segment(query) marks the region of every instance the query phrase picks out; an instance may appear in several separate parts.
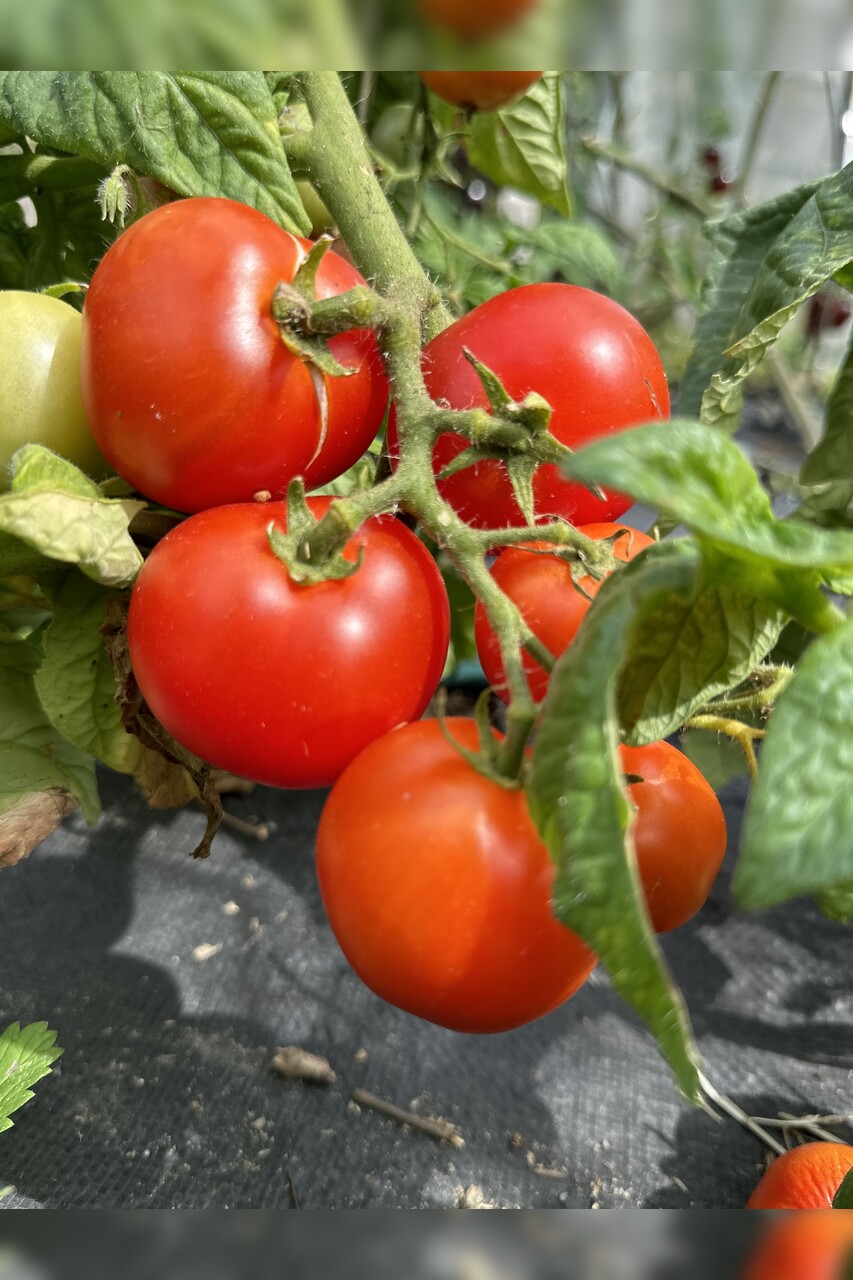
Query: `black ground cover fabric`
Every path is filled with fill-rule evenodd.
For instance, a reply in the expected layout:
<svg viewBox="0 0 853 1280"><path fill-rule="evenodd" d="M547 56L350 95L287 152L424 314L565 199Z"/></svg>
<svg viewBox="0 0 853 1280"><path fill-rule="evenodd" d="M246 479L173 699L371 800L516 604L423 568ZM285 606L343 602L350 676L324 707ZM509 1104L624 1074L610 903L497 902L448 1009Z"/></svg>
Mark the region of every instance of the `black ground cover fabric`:
<svg viewBox="0 0 853 1280"><path fill-rule="evenodd" d="M92 831L74 816L23 864L0 875L0 1023L47 1019L58 1031L65 1057L0 1141L0 1187L13 1186L4 1207L291 1207L429 1207L487 1204L505 1207L741 1207L760 1173L764 1154L756 1140L732 1122L720 1123L681 1102L650 1040L599 973L564 1008L518 1032L491 1038L465 1037L430 1026L382 1004L349 971L325 922L313 871L313 839L323 795L267 791L226 802L232 812L275 825L266 844L223 830L207 864L187 857L204 825L199 812L151 813L128 780L104 774L105 815ZM664 942L689 1004L711 1079L753 1114L851 1112L853 1104L853 1006L850 929L825 921L805 902L749 918L732 908L726 872L696 921ZM466 1146L457 1150L349 1102L359 1085L404 1106L454 1121ZM294 1043L328 1057L338 1083L326 1088L281 1079L270 1069L274 1049ZM737 782L723 794L732 848L736 845L745 789Z"/></svg>

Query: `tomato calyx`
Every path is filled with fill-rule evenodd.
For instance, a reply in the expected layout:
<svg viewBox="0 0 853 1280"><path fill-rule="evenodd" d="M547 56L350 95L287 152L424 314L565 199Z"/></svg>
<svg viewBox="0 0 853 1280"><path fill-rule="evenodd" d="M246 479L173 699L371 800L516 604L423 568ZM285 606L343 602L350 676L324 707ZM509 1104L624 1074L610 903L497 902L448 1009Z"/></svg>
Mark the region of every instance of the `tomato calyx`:
<svg viewBox="0 0 853 1280"><path fill-rule="evenodd" d="M271 550L285 567L292 581L301 585L315 585L322 582L343 580L357 572L363 560L363 548L359 546L355 560L347 559L342 553L354 530L345 517L346 503L334 502L320 521L308 507L303 481L298 477L289 484L287 495L287 531L280 530L272 520L267 528L267 538Z"/></svg>
<svg viewBox="0 0 853 1280"><path fill-rule="evenodd" d="M524 761L517 769L507 770L505 759L505 738L491 725L490 710L490 690L486 689L480 694L475 705L474 716L478 737L478 750L473 750L462 745L451 732L446 722L443 696L436 717L441 734L450 746L479 774L506 790L517 790L523 786L522 774Z"/></svg>
<svg viewBox="0 0 853 1280"><path fill-rule="evenodd" d="M282 341L289 351L323 373L335 377L351 376L357 370L343 366L334 356L325 340L327 334L319 332L313 321L313 314L316 303L316 282L318 269L333 241L330 236L321 236L312 246L298 268L292 282L280 281L274 291L272 301L272 315L278 325ZM334 332L345 331L337 328Z"/></svg>
<svg viewBox="0 0 853 1280"><path fill-rule="evenodd" d="M469 447L456 454L440 472L438 479L443 480L467 468L487 460L495 460L502 463L510 480L517 503L528 523L535 523L533 479L538 468L544 463L558 464L572 452L549 432L552 408L540 394L531 391L521 403L514 401L495 372L482 362L466 347L462 352L475 370L485 393L491 412L459 416L460 431L470 442Z"/></svg>

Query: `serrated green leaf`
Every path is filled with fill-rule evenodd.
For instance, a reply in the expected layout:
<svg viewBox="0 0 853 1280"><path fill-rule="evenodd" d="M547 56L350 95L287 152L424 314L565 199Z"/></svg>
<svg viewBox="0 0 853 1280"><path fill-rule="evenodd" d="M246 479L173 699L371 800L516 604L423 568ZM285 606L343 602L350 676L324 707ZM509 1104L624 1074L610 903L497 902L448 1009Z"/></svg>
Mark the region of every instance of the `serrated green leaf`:
<svg viewBox="0 0 853 1280"><path fill-rule="evenodd" d="M803 485L815 485L853 479L853 345L852 343L839 370L826 406L824 436L802 465L800 480Z"/></svg>
<svg viewBox="0 0 853 1280"><path fill-rule="evenodd" d="M853 572L853 534L846 530L824 530L794 519L775 520L769 499L750 463L732 441L704 424L677 418L668 423L643 425L594 442L566 459L562 465L565 473L585 483L615 488L683 523L703 540L735 557L752 561L750 571L755 575L774 566L846 575ZM768 595L755 591L756 598Z"/></svg>
<svg viewBox="0 0 853 1280"><path fill-rule="evenodd" d="M772 649L787 618L783 611L727 584L727 567L714 557L704 562L693 544L681 540L663 544L656 563L657 589L645 588L642 603L631 623L618 686L619 719L628 743L638 745L666 738L682 726L705 703L741 682ZM645 573L640 560L611 580L622 583L622 589L630 588L630 577Z"/></svg>
<svg viewBox="0 0 853 1280"><path fill-rule="evenodd" d="M619 734L615 690L630 625L647 589L656 594L659 584L654 555L648 551L642 572L615 574L586 617L573 644L554 668L534 749L528 799L532 817L556 865L554 904L557 917L578 933L599 956L615 987L651 1028L684 1093L695 1100L701 1095L697 1052L682 998L673 984L647 914L638 875L631 831L632 813L623 784L618 749ZM662 567L666 577L669 573L668 554Z"/></svg>
<svg viewBox="0 0 853 1280"><path fill-rule="evenodd" d="M739 744L728 736L692 728L682 735L680 744L685 754L699 770L713 789L719 791L735 778L746 776L748 772L745 756Z"/></svg>
<svg viewBox="0 0 853 1280"><path fill-rule="evenodd" d="M849 838L853 825L853 736L849 730L853 713L853 623L852 619L832 633L815 641L807 650L793 679L777 701L762 748L759 774L748 801L742 834L740 859L734 882L736 899L752 910L772 906L802 895L816 895L853 882L853 844Z"/></svg>
<svg viewBox="0 0 853 1280"><path fill-rule="evenodd" d="M499 185L512 187L537 198L567 217L572 212L568 187L568 167L564 139L564 115L561 81L559 73L546 73L519 101L498 112L474 116L468 150L471 164L486 177Z"/></svg>
<svg viewBox="0 0 853 1280"><path fill-rule="evenodd" d="M34 1096L33 1086L50 1073L51 1066L64 1051L56 1046L56 1033L50 1030L46 1021L21 1028L19 1023L12 1024L0 1037L0 1133L12 1127L11 1115Z"/></svg>
<svg viewBox="0 0 853 1280"><path fill-rule="evenodd" d="M104 622L107 591L75 570L42 577L41 585L52 607L52 617L44 636L44 660L35 676L36 691L50 722L71 743L87 754L95 757L119 772L133 772L138 762L140 744L122 726L115 673L105 648L100 629Z"/></svg>
<svg viewBox="0 0 853 1280"><path fill-rule="evenodd" d="M726 365L714 374L702 400L701 417L705 422L726 426L735 425L742 407L742 384L760 365L766 352L799 306L842 268L853 261L853 225L848 214L853 196L853 164L819 183L775 239L758 267L748 295L735 322L733 339L726 352Z"/></svg>
<svg viewBox="0 0 853 1280"><path fill-rule="evenodd" d="M17 803L23 795L54 790L69 792L78 799L88 821L94 822L101 812L92 759L67 741L49 722L36 693L34 677L43 659L42 633L37 632L26 638L0 643L0 814Z"/></svg>
<svg viewBox="0 0 853 1280"><path fill-rule="evenodd" d="M548 220L524 236L523 240L548 256L554 268L567 282L580 286L612 292L616 287L623 273L619 260L606 236L591 224L569 221Z"/></svg>
<svg viewBox="0 0 853 1280"><path fill-rule="evenodd" d="M776 239L811 197L818 184L811 183L754 208L708 225L707 234L712 246L711 260L707 272L691 358L678 388L678 412L685 416L699 415L704 395L715 373L726 367L724 354L735 339L738 322L760 266Z"/></svg>
<svg viewBox="0 0 853 1280"><path fill-rule="evenodd" d="M105 585L122 586L132 582L142 564L142 558L128 531L130 520L146 504L103 498L97 486L72 465L40 446L29 445L18 451L13 461L14 473L11 492L0 496L0 569L4 576L34 571L31 566L12 567L16 562L16 541L2 543L5 534L48 560L77 564L86 575Z"/></svg>
<svg viewBox="0 0 853 1280"><path fill-rule="evenodd" d="M278 128L275 103L262 71L133 72L129 71L0 71L0 120L44 145L87 157L110 168L123 163L184 196L224 196L252 205L291 231L308 234L311 229L290 173Z"/></svg>

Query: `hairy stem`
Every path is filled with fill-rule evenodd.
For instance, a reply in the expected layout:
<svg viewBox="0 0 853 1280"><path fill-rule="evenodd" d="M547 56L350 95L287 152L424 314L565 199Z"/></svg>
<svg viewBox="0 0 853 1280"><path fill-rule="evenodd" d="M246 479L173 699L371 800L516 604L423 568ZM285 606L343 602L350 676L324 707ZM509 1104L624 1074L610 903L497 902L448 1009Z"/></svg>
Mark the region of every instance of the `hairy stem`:
<svg viewBox="0 0 853 1280"><path fill-rule="evenodd" d="M303 92L313 120L307 164L359 269L384 293L405 291L408 284L420 298L427 287L432 295L425 318L425 335L430 338L452 323L453 317L444 307L437 292L429 284L422 268L398 224L378 181L365 145L363 135L337 72L331 71L310 71L301 76Z"/></svg>

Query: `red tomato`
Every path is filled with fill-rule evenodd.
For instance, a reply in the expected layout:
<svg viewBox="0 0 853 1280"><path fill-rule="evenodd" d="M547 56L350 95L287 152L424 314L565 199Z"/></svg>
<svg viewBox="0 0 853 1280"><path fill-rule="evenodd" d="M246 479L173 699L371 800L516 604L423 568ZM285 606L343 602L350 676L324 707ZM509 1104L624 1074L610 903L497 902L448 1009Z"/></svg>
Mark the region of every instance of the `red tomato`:
<svg viewBox="0 0 853 1280"><path fill-rule="evenodd" d="M94 436L108 461L143 494L178 511L195 512L219 504L247 501L263 489L281 497L292 477L302 474L313 488L344 472L364 452L381 425L387 401L387 386L373 334L356 330L333 338L330 345L339 362L358 371L348 377L324 378L328 407L325 431L317 389L306 365L284 347L270 309L274 289L280 281L290 282L310 246L250 207L226 199L198 198L169 203L135 222L109 249L94 274L84 307L82 374L84 400ZM317 274L317 297L329 297L363 282L355 270L329 251Z"/></svg>
<svg viewBox="0 0 853 1280"><path fill-rule="evenodd" d="M285 505L256 503L214 508L190 518L167 535L148 557L133 589L128 625L130 658L140 689L155 716L182 745L215 766L281 788L327 786L370 741L423 713L440 680L449 642L449 605L442 580L433 559L412 532L391 515L371 519L353 535L344 552L353 561L362 546L364 562L350 578L313 585L295 585L268 545L269 523L284 527ZM328 507L330 498L315 498L309 504L318 515Z"/></svg>
<svg viewBox="0 0 853 1280"><path fill-rule="evenodd" d="M559 441L572 448L641 422L665 418L670 410L665 370L648 335L633 317L612 300L586 289L557 282L517 287L487 301L440 333L425 349L423 361L426 384L433 399L456 409L489 406L481 382L463 352L466 348L497 374L517 402L533 390L545 398L553 410L550 430ZM479 528L498 528L525 524L503 464L489 459L439 482L443 497L470 523ZM555 465L540 466L532 482L538 519L560 516L577 524L611 520L628 509L631 500L611 492L603 502L581 485L564 479ZM447 433L439 439L433 456L437 475L467 444L461 436ZM393 462L398 444L393 417L389 427L389 451Z"/></svg>
<svg viewBox="0 0 853 1280"><path fill-rule="evenodd" d="M528 12L538 7L540 0L462 0L420 0L420 7L424 17L463 38L475 39L486 37L517 21Z"/></svg>
<svg viewBox="0 0 853 1280"><path fill-rule="evenodd" d="M547 552L554 550L545 543L537 543L527 547L510 547L501 552L490 571L500 587L516 604L529 627L555 657L560 656L573 640L591 604L582 593L595 597L602 583L585 575L578 586L573 582L570 565L558 556ZM475 637L479 658L489 682L502 699L507 700L508 694L498 639L492 629L484 606L478 601L475 612ZM579 531L591 538L602 539L612 536L622 529L626 532L614 542L614 553L622 562L632 559L653 542L647 535L619 524L603 523L580 527ZM524 654L524 665L531 691L537 702L544 698L548 685L548 673L531 656Z"/></svg>
<svg viewBox="0 0 853 1280"><path fill-rule="evenodd" d="M542 1016L572 996L594 968L594 957L575 934L559 924L550 911L554 866L531 821L523 791L505 789L476 772L445 739L436 721L424 721L401 728L375 742L350 765L332 790L321 817L317 842L317 865L321 891L332 929L347 959L364 982L385 1000L411 1013L455 1030L480 1033L506 1031ZM476 750L477 732L473 720L450 719L445 723L460 744Z"/></svg>
<svg viewBox="0 0 853 1280"><path fill-rule="evenodd" d="M634 838L638 869L653 927L659 934L681 926L693 917L706 902L725 855L727 836L724 814L712 787L686 755L664 741L638 747L623 746L620 753L623 772L644 779L629 786L628 792L635 809Z"/></svg>
<svg viewBox="0 0 853 1280"><path fill-rule="evenodd" d="M420 77L430 91L451 104L482 111L495 111L508 104L523 94L540 79L543 73L539 71L420 71Z"/></svg>
<svg viewBox="0 0 853 1280"><path fill-rule="evenodd" d="M741 1280L846 1280L844 1265L853 1262L853 1211L826 1211L821 1212L793 1213L781 1220L772 1220L747 1261Z"/></svg>
<svg viewBox="0 0 853 1280"><path fill-rule="evenodd" d="M853 1145L818 1141L793 1148L775 1159L752 1193L747 1206L752 1209L829 1209L840 1186L846 1176L853 1168Z"/></svg>

